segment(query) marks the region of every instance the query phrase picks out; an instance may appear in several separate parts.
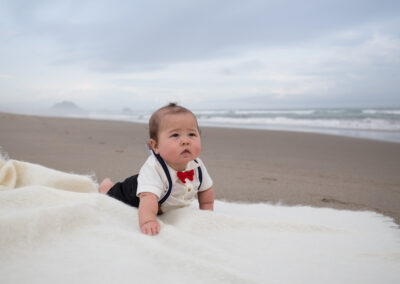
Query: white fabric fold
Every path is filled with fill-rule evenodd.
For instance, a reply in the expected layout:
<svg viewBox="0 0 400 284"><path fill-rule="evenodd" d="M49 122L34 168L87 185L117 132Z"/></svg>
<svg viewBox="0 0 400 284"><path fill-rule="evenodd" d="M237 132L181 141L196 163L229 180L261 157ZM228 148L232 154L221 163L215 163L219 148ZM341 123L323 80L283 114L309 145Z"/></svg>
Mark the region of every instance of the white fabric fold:
<svg viewBox="0 0 400 284"><path fill-rule="evenodd" d="M241 204L216 201L215 212L201 211L194 206L175 210L160 216L161 234L152 237L142 234L138 226L137 210L105 195L92 192L96 185L85 177L59 172L37 165L16 161L6 161L1 168L3 189L0 193L0 283L352 283L400 283L400 231L392 219L373 212L361 212L305 207L290 207L267 204Z"/></svg>

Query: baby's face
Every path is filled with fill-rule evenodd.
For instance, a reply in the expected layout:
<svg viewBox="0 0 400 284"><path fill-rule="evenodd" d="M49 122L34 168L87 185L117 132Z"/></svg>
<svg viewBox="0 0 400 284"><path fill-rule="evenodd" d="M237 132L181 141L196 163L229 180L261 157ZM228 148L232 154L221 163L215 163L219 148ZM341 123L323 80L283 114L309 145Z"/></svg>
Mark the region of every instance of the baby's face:
<svg viewBox="0 0 400 284"><path fill-rule="evenodd" d="M167 163L171 167L178 171L182 171L185 169L188 162L197 158L201 151L201 141L195 117L190 113L182 113L178 114L168 114L163 117L160 124L157 144L154 140L150 142L155 153L160 155Z"/></svg>

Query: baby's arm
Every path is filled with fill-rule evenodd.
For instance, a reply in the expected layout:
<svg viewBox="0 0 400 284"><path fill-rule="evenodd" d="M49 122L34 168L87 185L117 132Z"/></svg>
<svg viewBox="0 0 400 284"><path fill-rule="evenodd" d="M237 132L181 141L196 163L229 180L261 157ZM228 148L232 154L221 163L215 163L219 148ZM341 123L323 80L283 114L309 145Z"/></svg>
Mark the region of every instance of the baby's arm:
<svg viewBox="0 0 400 284"><path fill-rule="evenodd" d="M214 205L214 191L213 186L208 189L204 191L198 192L198 200L200 209L205 210L209 210L213 211Z"/></svg>
<svg viewBox="0 0 400 284"><path fill-rule="evenodd" d="M155 235L159 233L160 229L160 225L156 219L156 216L158 212L158 200L156 195L148 192L140 193L139 214L139 224L141 229L144 234L151 235Z"/></svg>

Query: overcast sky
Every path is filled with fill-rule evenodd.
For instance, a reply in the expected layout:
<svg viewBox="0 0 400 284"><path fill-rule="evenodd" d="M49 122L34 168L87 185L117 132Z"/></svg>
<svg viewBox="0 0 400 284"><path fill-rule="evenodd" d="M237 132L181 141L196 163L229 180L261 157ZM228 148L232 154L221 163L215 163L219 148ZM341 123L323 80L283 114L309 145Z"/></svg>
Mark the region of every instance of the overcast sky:
<svg viewBox="0 0 400 284"><path fill-rule="evenodd" d="M233 107L248 108L338 106L400 106L400 1L336 0L332 1L322 0L295 1L279 0L224 0L112 1L92 0L60 1L0 0L0 110L20 107L41 108L68 99L85 108L103 108L120 109L124 107L154 109L170 101L177 101L191 108L210 108Z"/></svg>

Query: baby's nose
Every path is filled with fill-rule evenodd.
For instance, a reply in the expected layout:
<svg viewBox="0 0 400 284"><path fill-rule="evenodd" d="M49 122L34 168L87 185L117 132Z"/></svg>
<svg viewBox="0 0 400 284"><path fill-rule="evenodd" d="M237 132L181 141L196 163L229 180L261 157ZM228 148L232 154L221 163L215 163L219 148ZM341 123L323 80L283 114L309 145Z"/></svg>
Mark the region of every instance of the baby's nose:
<svg viewBox="0 0 400 284"><path fill-rule="evenodd" d="M184 136L183 136L181 140L181 143L184 144L189 144L190 143L190 139L188 137Z"/></svg>

